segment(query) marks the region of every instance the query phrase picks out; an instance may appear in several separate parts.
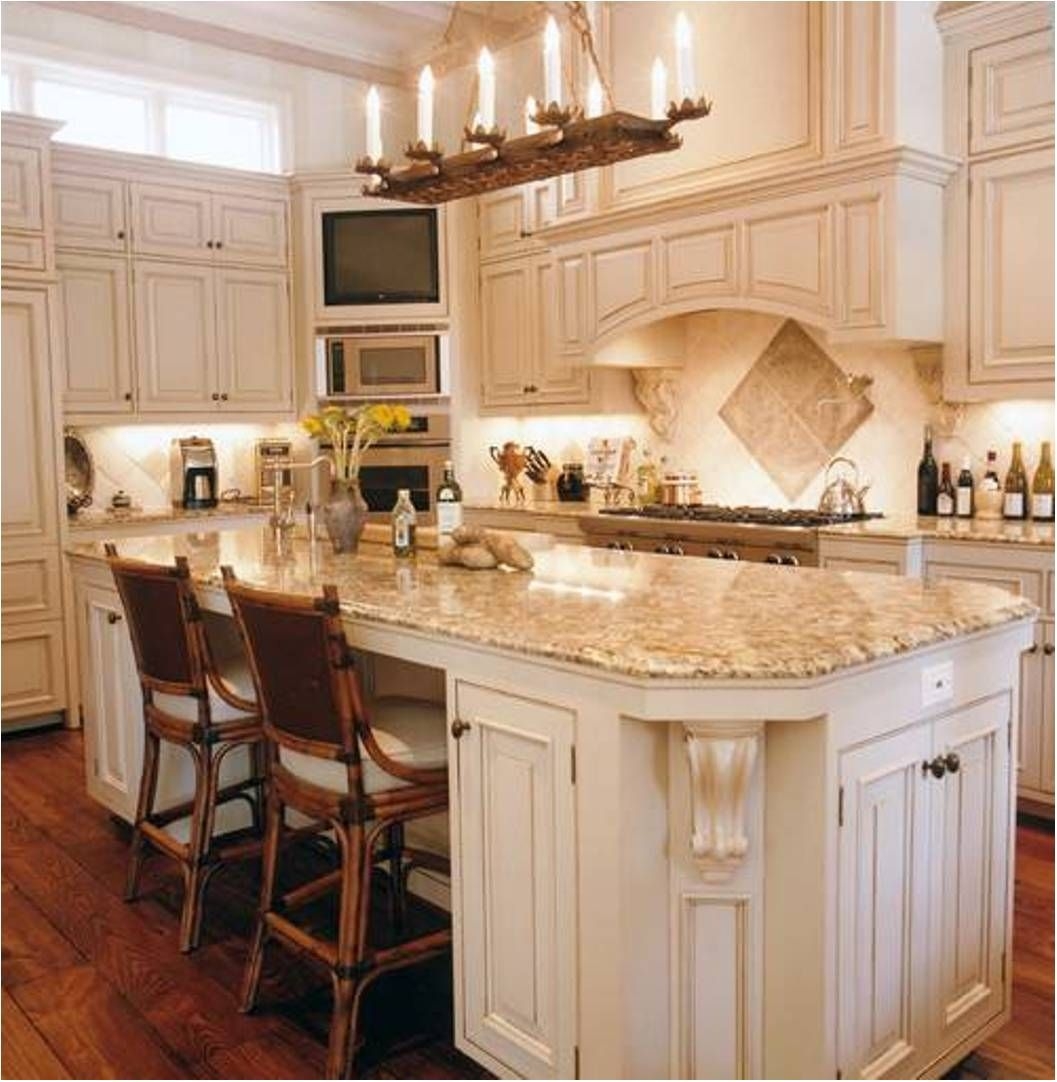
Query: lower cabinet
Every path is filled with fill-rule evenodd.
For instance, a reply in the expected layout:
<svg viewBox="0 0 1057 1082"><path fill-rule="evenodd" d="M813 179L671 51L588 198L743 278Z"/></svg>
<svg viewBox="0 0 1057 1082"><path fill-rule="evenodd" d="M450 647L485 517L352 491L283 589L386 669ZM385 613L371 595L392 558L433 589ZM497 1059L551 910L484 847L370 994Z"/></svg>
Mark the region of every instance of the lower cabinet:
<svg viewBox="0 0 1057 1082"><path fill-rule="evenodd" d="M5 727L22 719L55 713L66 708L66 686L62 620L57 620L11 625L5 620L0 649L1 672L0 677L0 709Z"/></svg>
<svg viewBox="0 0 1057 1082"><path fill-rule="evenodd" d="M457 683L453 716L466 727L448 749L457 791L451 803L457 817L457 844L453 845L453 881L458 897L455 958L461 960L461 972L456 972L456 1044L480 1061L482 1052L500 1072L531 1078L570 1078L576 1076L576 910L574 786L572 770L574 715L565 709L461 681Z"/></svg>
<svg viewBox="0 0 1057 1082"><path fill-rule="evenodd" d="M842 813L839 844L839 1057L844 1078L915 1078L1005 1008L1007 992L1005 900L1010 869L1008 827L1010 702L999 696L851 749L841 756L840 776Z"/></svg>

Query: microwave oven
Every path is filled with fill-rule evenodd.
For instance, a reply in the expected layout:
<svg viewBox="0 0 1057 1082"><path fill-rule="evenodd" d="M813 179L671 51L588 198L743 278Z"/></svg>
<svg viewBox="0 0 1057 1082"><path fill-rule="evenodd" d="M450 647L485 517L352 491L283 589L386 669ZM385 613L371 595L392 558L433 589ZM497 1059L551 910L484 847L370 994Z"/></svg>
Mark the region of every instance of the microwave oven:
<svg viewBox="0 0 1057 1082"><path fill-rule="evenodd" d="M448 336L445 332L422 333L394 333L365 334L333 333L317 338L317 389L320 398L347 399L411 398L441 395L444 391L448 359Z"/></svg>

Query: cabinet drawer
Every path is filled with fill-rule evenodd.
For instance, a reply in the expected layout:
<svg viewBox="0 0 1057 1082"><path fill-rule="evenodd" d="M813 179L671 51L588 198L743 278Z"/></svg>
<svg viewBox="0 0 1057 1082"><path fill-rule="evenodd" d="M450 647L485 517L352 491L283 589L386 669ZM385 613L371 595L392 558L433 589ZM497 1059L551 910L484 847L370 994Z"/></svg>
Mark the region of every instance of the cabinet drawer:
<svg viewBox="0 0 1057 1082"><path fill-rule="evenodd" d="M2 691L0 695L0 717L5 720L50 713L64 708L66 704L63 628L61 620L7 627L6 622L0 643L0 669L2 673Z"/></svg>
<svg viewBox="0 0 1057 1082"><path fill-rule="evenodd" d="M61 617L61 602L58 551L10 551L10 547L5 551L0 569L0 611L5 625Z"/></svg>
<svg viewBox="0 0 1057 1082"><path fill-rule="evenodd" d="M44 238L40 235L3 233L0 243L0 262L4 267L40 270L46 269L46 251Z"/></svg>
<svg viewBox="0 0 1057 1082"><path fill-rule="evenodd" d="M53 203L56 246L114 252L124 252L127 246L126 185L123 181L104 178L57 173L53 179Z"/></svg>
<svg viewBox="0 0 1057 1082"><path fill-rule="evenodd" d="M983 583L996 586L1041 605L1042 601L1044 573L1040 571L1012 568L972 566L944 560L929 560L925 576L931 581L963 581Z"/></svg>

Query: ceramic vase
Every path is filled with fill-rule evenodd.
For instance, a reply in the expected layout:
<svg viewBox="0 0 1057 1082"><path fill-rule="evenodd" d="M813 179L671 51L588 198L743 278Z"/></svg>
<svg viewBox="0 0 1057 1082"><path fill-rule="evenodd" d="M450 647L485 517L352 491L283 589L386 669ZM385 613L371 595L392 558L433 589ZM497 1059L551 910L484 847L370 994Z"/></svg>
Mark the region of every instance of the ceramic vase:
<svg viewBox="0 0 1057 1082"><path fill-rule="evenodd" d="M357 477L346 480L336 480L332 482L329 501L323 506L323 519L326 530L336 554L356 552L367 521L368 506L362 495Z"/></svg>

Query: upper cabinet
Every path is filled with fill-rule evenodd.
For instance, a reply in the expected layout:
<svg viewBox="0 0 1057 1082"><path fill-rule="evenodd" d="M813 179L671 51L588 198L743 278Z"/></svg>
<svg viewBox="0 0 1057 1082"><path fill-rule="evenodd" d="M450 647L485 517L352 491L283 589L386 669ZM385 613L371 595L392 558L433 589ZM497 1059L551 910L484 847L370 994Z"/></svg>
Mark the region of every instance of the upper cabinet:
<svg viewBox="0 0 1057 1082"><path fill-rule="evenodd" d="M2 231L2 261L5 275L51 271L53 266L51 188L51 137L61 124L18 114L5 113L3 119L3 142L0 154L0 227Z"/></svg>
<svg viewBox="0 0 1057 1082"><path fill-rule="evenodd" d="M11 145L5 142L0 160L0 210L5 228L32 231L43 231L43 152L39 147Z"/></svg>
<svg viewBox="0 0 1057 1082"><path fill-rule="evenodd" d="M53 179L53 195L56 243L58 247L115 253L126 252L128 244L126 186L123 181L107 178L57 172Z"/></svg>
<svg viewBox="0 0 1057 1082"><path fill-rule="evenodd" d="M1051 4L983 3L953 10L938 17L945 41L946 115L947 150L964 162L948 186L946 200L947 228L946 322L944 380L946 397L958 401L1038 397L1052 398L1054 385L1054 49Z"/></svg>

